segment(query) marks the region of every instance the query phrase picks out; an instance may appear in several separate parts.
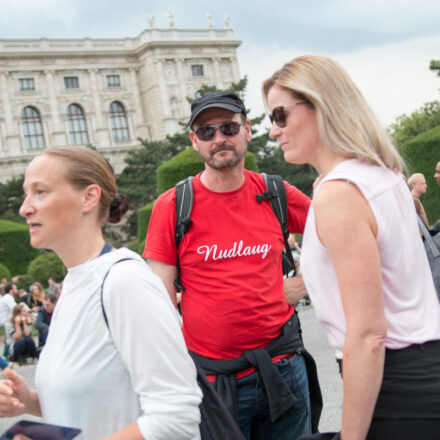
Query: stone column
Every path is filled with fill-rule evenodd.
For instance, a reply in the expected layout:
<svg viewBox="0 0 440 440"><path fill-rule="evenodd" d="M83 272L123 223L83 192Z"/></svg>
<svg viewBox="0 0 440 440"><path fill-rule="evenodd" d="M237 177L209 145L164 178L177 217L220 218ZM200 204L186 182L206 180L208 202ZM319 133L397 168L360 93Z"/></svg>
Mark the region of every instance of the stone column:
<svg viewBox="0 0 440 440"><path fill-rule="evenodd" d="M0 84L3 107L5 129L4 130L4 143L1 148L8 154L15 155L19 155L21 150L21 145L20 124L14 121L9 93L10 89L8 86L8 82L9 72L0 72Z"/></svg>
<svg viewBox="0 0 440 440"><path fill-rule="evenodd" d="M177 74L178 78L181 101L180 105L181 107L181 115L188 115L189 119L190 111L190 106L187 100L187 91L185 85L186 84L184 71L185 61L184 59L176 59L177 63Z"/></svg>
<svg viewBox="0 0 440 440"><path fill-rule="evenodd" d="M58 110L57 100L56 95L55 89L56 89L54 76L55 72L52 70L44 71L47 86L49 101L51 113L51 121L53 125L53 140L52 145L56 146L65 145L68 143L68 133L66 133L67 128L62 124ZM64 111L67 112L67 107Z"/></svg>
<svg viewBox="0 0 440 440"><path fill-rule="evenodd" d="M98 69L87 69L90 77L90 81L92 92L93 102L95 113L95 134L94 138L96 143L98 147L107 147L110 143L109 134L107 126L108 122L106 123L101 106L100 101L100 88L98 84L97 77Z"/></svg>
<svg viewBox="0 0 440 440"><path fill-rule="evenodd" d="M212 61L213 61L213 65L214 75L215 82L218 89L222 89L222 80L219 65L219 59L218 57L214 57Z"/></svg>
<svg viewBox="0 0 440 440"><path fill-rule="evenodd" d="M1 72L0 75L1 92L3 104L3 108L5 120L6 128L5 133L7 136L13 134L14 130L14 124L9 96L8 90L8 83L7 85L8 80L9 72Z"/></svg>
<svg viewBox="0 0 440 440"><path fill-rule="evenodd" d="M135 106L135 118L134 116L136 130L135 131L136 134L141 137L145 137L145 132L144 134L146 124L140 99L140 91L138 86L137 77L137 73L140 69L129 68L130 82L130 88L133 95ZM138 133L142 131L142 134Z"/></svg>

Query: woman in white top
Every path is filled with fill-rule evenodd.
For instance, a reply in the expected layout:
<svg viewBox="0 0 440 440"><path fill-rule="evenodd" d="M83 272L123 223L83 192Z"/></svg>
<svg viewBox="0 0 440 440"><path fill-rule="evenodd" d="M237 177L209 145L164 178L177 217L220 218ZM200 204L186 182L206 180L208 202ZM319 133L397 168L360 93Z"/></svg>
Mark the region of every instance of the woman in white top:
<svg viewBox="0 0 440 440"><path fill-rule="evenodd" d="M325 328L343 372L344 394L342 425L340 435L341 440L386 439L438 439L440 428L440 310L426 254L419 234L413 201L402 174L402 160L356 86L341 67L333 60L318 56L304 56L292 60L263 83L263 90L272 123L270 135L278 140L287 162L298 164L308 163L317 169L321 178L316 184L303 239L301 262L305 283L319 320Z"/></svg>
<svg viewBox="0 0 440 440"><path fill-rule="evenodd" d="M179 320L160 279L154 275L140 256L124 248L112 251L103 239L102 226L108 221L116 224L128 208L127 197L117 193L116 182L111 166L99 153L87 148L51 148L36 156L27 168L24 183L25 199L19 211L29 224L31 244L37 248L53 249L69 269L63 284L63 292L54 310L47 342L41 354L36 373L36 390L29 389L23 378L13 371L4 373L8 380L0 382L0 416L15 416L25 413L40 415L46 422L81 429L80 439L198 439L199 431L201 393L196 382L196 370L186 348L180 330Z"/></svg>

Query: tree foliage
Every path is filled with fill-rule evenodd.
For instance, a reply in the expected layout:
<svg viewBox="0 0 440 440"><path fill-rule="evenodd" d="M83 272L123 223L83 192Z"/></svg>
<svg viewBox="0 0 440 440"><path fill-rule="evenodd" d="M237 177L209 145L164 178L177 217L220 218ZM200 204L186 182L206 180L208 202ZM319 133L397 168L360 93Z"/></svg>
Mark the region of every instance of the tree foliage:
<svg viewBox="0 0 440 440"><path fill-rule="evenodd" d="M403 144L423 133L439 125L440 125L440 103L438 100L426 103L419 109L415 111L408 117L405 113L397 118L395 123L391 124L388 129L392 137L394 142L397 146L400 149Z"/></svg>
<svg viewBox="0 0 440 440"><path fill-rule="evenodd" d="M0 184L0 219L7 220L17 222L25 223L25 219L21 217L18 213L20 207L23 200L23 186L24 176L23 175L11 179L7 182L3 184Z"/></svg>
<svg viewBox="0 0 440 440"><path fill-rule="evenodd" d="M429 65L430 70L436 71L438 76L440 76L440 60L434 60L434 59L430 61L430 67Z"/></svg>
<svg viewBox="0 0 440 440"><path fill-rule="evenodd" d="M28 274L34 281L38 281L45 286L49 285L48 284L48 278L51 277L58 282L62 281L66 274L66 269L63 263L57 255L54 252L50 251L42 254L35 258L29 265Z"/></svg>

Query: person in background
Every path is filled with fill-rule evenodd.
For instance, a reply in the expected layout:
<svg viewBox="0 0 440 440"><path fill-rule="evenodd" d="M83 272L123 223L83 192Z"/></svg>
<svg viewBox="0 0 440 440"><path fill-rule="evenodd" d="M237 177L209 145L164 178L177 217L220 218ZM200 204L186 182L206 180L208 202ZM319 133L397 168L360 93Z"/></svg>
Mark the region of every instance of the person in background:
<svg viewBox="0 0 440 440"><path fill-rule="evenodd" d="M117 223L128 209L128 197L117 193L116 180L111 166L101 154L89 148L77 146L45 149L34 157L27 168L23 185L25 196L20 211L29 226L31 245L36 248L54 250L69 271L64 279L63 292L53 314L47 339L36 369L35 390L29 388L24 378L12 371L5 370L6 380L0 382L0 416L5 417L18 416L27 413L42 416L44 421L52 424L80 428L82 440L196 439L199 434L201 392L197 384L195 366L186 349L181 332L179 319L162 283L139 255L125 248L115 250L103 240L102 230L107 221Z"/></svg>
<svg viewBox="0 0 440 440"><path fill-rule="evenodd" d="M39 343L38 345L40 349L45 345L50 324L55 306L57 302L58 297L54 294L50 293L46 293L43 300L43 304L39 311L36 319L35 326L39 333Z"/></svg>
<svg viewBox="0 0 440 440"><path fill-rule="evenodd" d="M24 303L29 307L30 307L32 299L32 294L24 289L22 289L22 288L18 290L18 302L20 303Z"/></svg>
<svg viewBox="0 0 440 440"><path fill-rule="evenodd" d="M29 324L28 311L27 307L23 304L17 304L13 309L12 318L5 323L6 342L9 346L9 354L12 358L13 362L17 362L22 357L30 357L36 360L37 358L37 351L34 340L32 338L32 328Z"/></svg>
<svg viewBox="0 0 440 440"><path fill-rule="evenodd" d="M263 91L272 124L269 136L278 140L287 163L313 165L321 177L315 188L303 236L301 259L302 273L318 319L323 325L342 369L344 390L342 424L340 435L341 440L420 440L438 440L440 429L440 308L427 256L420 236L413 199L402 173L403 161L356 86L338 63L326 57L309 55L296 58L286 64L263 83Z"/></svg>
<svg viewBox="0 0 440 440"><path fill-rule="evenodd" d="M59 288L59 284L55 282L55 280L51 277L49 277L48 280L48 286L47 293L54 294L56 295L58 292Z"/></svg>
<svg viewBox="0 0 440 440"><path fill-rule="evenodd" d="M42 285L40 282L36 282L32 284L31 288L32 296L31 300L30 305L32 312L36 314L39 310L42 305L43 298L45 293Z"/></svg>
<svg viewBox="0 0 440 440"><path fill-rule="evenodd" d="M424 208L420 200L420 196L426 193L427 189L427 184L424 175L420 173L416 173L411 175L408 179L408 185L410 189L412 197L413 197L416 210L417 213L428 228L429 228L429 222L426 215Z"/></svg>
<svg viewBox="0 0 440 440"><path fill-rule="evenodd" d="M0 327L3 327L10 318L14 307L17 303L16 302L15 297L17 293L17 286L11 282L7 282L4 287L5 293L0 300Z"/></svg>

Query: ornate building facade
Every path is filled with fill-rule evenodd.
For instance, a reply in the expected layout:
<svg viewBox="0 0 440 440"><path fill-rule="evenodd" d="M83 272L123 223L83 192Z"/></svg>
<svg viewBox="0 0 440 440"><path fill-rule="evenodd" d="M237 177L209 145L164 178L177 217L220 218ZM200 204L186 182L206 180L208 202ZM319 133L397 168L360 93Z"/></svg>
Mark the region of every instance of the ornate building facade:
<svg viewBox="0 0 440 440"><path fill-rule="evenodd" d="M221 90L240 79L236 51L241 42L235 40L226 16L224 29L213 29L209 13L207 30L176 29L171 14L168 14L169 29L155 29L154 17L149 16L149 28L136 37L119 39L62 39L0 40L0 183L23 173L28 162L36 153L48 147L91 144L108 157L117 172L122 171L127 151L140 146L139 138L158 141L179 130L179 122L188 120L191 109L186 97L195 97L202 84L214 85Z"/></svg>

